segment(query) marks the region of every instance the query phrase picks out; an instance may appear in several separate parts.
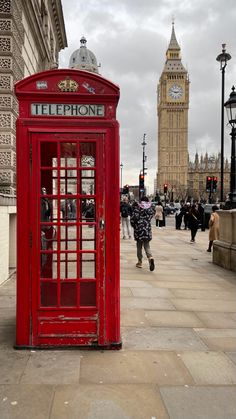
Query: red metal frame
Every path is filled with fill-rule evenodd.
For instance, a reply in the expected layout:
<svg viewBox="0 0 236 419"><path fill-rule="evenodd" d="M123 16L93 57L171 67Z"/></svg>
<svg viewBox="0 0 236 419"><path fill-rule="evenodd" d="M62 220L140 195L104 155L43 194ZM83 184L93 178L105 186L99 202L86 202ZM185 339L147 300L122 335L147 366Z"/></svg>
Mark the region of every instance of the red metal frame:
<svg viewBox="0 0 236 419"><path fill-rule="evenodd" d="M17 278L17 313L16 348L38 347L40 348L70 346L116 348L121 348L120 327L119 261L119 127L116 119L116 108L119 97L119 88L112 83L95 74L76 70L53 70L31 76L17 83L16 88L20 111L17 123L17 212L18 216L17 231L17 255L18 259ZM94 198L97 206L96 218L92 224L96 227L96 251L78 250L79 230L84 223L79 218L78 208L73 230L77 232L77 240L71 239L78 251L61 251L65 257L77 254L77 269L79 273L79 254L96 254L96 272L95 279L81 281L77 274L75 279L60 278L60 246L63 239L60 235L61 227L67 225L73 227L73 223L61 221L59 205L61 197L69 199L67 194L47 192L47 199L53 198L57 204L57 220L50 221L57 232L57 250L40 250L41 242L41 229L45 222L40 221L40 188L40 170L46 173L53 173L50 167L44 166L40 169L40 142L56 142L58 149L63 142L76 144L77 150L81 142L95 142L97 151L96 156L97 160L94 170L96 181L96 192ZM71 288L61 286L67 282L73 288L75 283L79 298L80 283L97 283L97 302L96 307L77 306L69 307L40 307L40 283L55 283L57 291ZM60 104L98 104L104 106L104 115L98 117L72 116L31 115L31 103ZM52 254L52 265L58 264L57 278L40 279L40 267L42 256ZM60 80L74 81L80 89L76 92L59 91ZM75 196L77 205L82 197L78 185ZM57 157L48 151L48 162ZM62 168L57 164L55 173L62 173ZM81 167L76 166L75 171L82 174ZM46 88L41 91L42 82ZM103 230L102 219L106 222ZM46 177L48 183L53 181ZM93 197L90 193L89 198Z"/></svg>

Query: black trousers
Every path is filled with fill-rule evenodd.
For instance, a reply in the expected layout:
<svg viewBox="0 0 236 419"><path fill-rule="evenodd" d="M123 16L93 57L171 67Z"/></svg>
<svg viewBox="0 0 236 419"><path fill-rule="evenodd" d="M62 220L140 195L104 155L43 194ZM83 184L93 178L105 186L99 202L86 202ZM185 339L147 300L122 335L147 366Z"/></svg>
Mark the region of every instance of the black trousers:
<svg viewBox="0 0 236 419"><path fill-rule="evenodd" d="M191 240L195 241L195 237L198 229L198 226L191 226Z"/></svg>

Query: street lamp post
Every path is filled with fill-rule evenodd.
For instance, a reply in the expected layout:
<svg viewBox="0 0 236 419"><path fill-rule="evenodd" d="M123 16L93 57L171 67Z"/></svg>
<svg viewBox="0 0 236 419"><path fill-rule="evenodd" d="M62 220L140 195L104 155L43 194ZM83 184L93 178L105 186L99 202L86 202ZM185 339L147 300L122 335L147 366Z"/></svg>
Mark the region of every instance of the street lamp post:
<svg viewBox="0 0 236 419"><path fill-rule="evenodd" d="M224 105L227 111L227 113L228 119L232 129L230 134L232 139L231 148L231 158L230 179L230 185L229 202L228 202L226 207L227 209L231 209L236 208L236 149L235 145L236 139L236 95L235 88L233 85L232 90L232 91L228 100Z"/></svg>
<svg viewBox="0 0 236 419"><path fill-rule="evenodd" d="M122 194L122 176L123 164L121 161L120 166L120 191Z"/></svg>
<svg viewBox="0 0 236 419"><path fill-rule="evenodd" d="M143 152L142 167L142 173L144 177L145 180L145 175L147 174L146 172L147 168L145 167L145 163L147 160L147 156L145 154L145 146L147 145L146 140L146 134L143 134L143 140L141 144L143 147Z"/></svg>
<svg viewBox="0 0 236 419"><path fill-rule="evenodd" d="M220 199L222 203L224 200L224 94L225 86L224 88L225 80L225 69L227 65L227 60L228 62L231 58L230 54L226 53L226 44L222 44L222 53L218 55L216 59L220 64L220 69L222 73L222 85L221 106L221 190Z"/></svg>

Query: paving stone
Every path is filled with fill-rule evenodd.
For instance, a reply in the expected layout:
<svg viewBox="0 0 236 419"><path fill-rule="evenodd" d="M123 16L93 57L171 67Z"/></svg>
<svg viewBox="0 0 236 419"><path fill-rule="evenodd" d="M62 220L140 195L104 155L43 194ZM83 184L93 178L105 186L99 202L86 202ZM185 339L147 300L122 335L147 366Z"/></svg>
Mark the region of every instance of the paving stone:
<svg viewBox="0 0 236 419"><path fill-rule="evenodd" d="M236 384L236 367L224 354L211 351L203 352L195 351L187 352L180 352L181 358L186 366L190 372L196 384L211 385L209 384L218 385L227 385Z"/></svg>
<svg viewBox="0 0 236 419"><path fill-rule="evenodd" d="M4 321L0 322L0 348L5 350L9 349L10 350L14 347L15 341L15 325L10 322L8 324L6 328L6 322L4 326L3 327L3 322Z"/></svg>
<svg viewBox="0 0 236 419"><path fill-rule="evenodd" d="M231 360L232 361L233 361L235 365L236 363L236 352L227 352L226 354Z"/></svg>
<svg viewBox="0 0 236 419"><path fill-rule="evenodd" d="M64 384L78 383L79 381L80 360L81 360L79 351L36 351L31 353L25 369L21 379L21 384L55 384L59 383Z"/></svg>
<svg viewBox="0 0 236 419"><path fill-rule="evenodd" d="M135 280L122 280L120 281L121 287L130 287L134 288L135 287L139 287L143 288L150 287L151 289L152 285L142 280L139 281Z"/></svg>
<svg viewBox="0 0 236 419"><path fill-rule="evenodd" d="M13 307L14 308L16 303L16 299L15 295L0 295L0 308L9 308Z"/></svg>
<svg viewBox="0 0 236 419"><path fill-rule="evenodd" d="M193 269L186 270L184 274L174 270L174 266L170 276L166 274L166 265L164 265L162 271L158 266L157 273L162 275L160 275L160 280L164 280L165 279L168 281L194 283L213 283L217 285L221 285L221 283L225 282L220 278L214 276L214 279L207 275L201 275L199 278L199 272L194 272Z"/></svg>
<svg viewBox="0 0 236 419"><path fill-rule="evenodd" d="M193 387L162 387L160 391L169 414L170 419L236 419L236 407L235 398L236 386L219 386L215 387L205 386L199 387L195 386Z"/></svg>
<svg viewBox="0 0 236 419"><path fill-rule="evenodd" d="M223 329L216 329L196 328L195 331L202 337L206 337L204 336L211 337L236 337L236 330L232 329L231 328L222 330Z"/></svg>
<svg viewBox="0 0 236 419"><path fill-rule="evenodd" d="M148 323L146 318L145 317L145 311L143 310L122 310L121 313L121 325L124 326L146 326Z"/></svg>
<svg viewBox="0 0 236 419"><path fill-rule="evenodd" d="M171 281L184 282L211 282L220 283L224 284L227 281L225 281L220 277L214 274L209 274L209 270L206 275L205 271L200 274L196 268L194 271L192 267L187 268L187 267L183 270L183 263L185 262L181 261L182 269L178 269L176 272L175 270L175 265L173 265L173 267L171 271L171 274L167 274L166 271L166 262L161 267L158 263L157 269L157 273L161 273L164 276L160 279L166 279ZM169 266L169 260L168 262L168 268ZM174 254L173 257L175 256Z"/></svg>
<svg viewBox="0 0 236 419"><path fill-rule="evenodd" d="M145 311L145 317L147 321L148 325L154 326L177 327L203 327L204 325L202 321L194 313L190 312L172 311L162 311Z"/></svg>
<svg viewBox="0 0 236 419"><path fill-rule="evenodd" d="M155 288L132 288L131 286L132 293L134 297L152 297L169 298L173 298L173 294L168 290L167 289Z"/></svg>
<svg viewBox="0 0 236 419"><path fill-rule="evenodd" d="M222 312L236 312L236 306L235 301L217 301L217 305L215 300L185 299L181 299L174 298L170 300L174 305L177 310L190 311L194 311L199 312L197 311Z"/></svg>
<svg viewBox="0 0 236 419"><path fill-rule="evenodd" d="M210 350L219 351L234 351L236 348L236 338L227 338L221 337L223 338L204 338L202 339L206 345L207 345Z"/></svg>
<svg viewBox="0 0 236 419"><path fill-rule="evenodd" d="M173 304L167 299L162 298L148 298L128 297L124 297L121 301L121 308L124 309L154 309L174 310L175 308Z"/></svg>
<svg viewBox="0 0 236 419"><path fill-rule="evenodd" d="M196 332L204 342L205 342L209 349L214 350L231 351L235 351L236 347L236 330L234 329L195 329Z"/></svg>
<svg viewBox="0 0 236 419"><path fill-rule="evenodd" d="M0 384L15 384L20 382L20 379L25 368L29 357L28 351L18 351L11 349L7 350L0 350L0 364L1 368L0 379Z"/></svg>
<svg viewBox="0 0 236 419"><path fill-rule="evenodd" d="M222 313L212 312L198 312L197 314L198 318L202 321L206 328L236 328L236 315L234 320L234 318L232 318L233 313L228 313L220 312Z"/></svg>
<svg viewBox="0 0 236 419"><path fill-rule="evenodd" d="M204 289L208 290L208 289L213 290L217 290L219 291L223 289L220 286L220 285L209 282L204 281L198 282L193 282L185 281L187 282L179 281L167 280L163 280L163 278L160 279L162 280L154 281L153 282L153 286L162 288L175 289L185 289L194 290L199 289L204 290Z"/></svg>
<svg viewBox="0 0 236 419"><path fill-rule="evenodd" d="M120 287L120 296L121 298L124 297L132 296L133 295L131 289L127 287L126 289L126 287L122 287L121 289Z"/></svg>
<svg viewBox="0 0 236 419"><path fill-rule="evenodd" d="M50 419L147 419L155 418L158 419L169 419L169 418L157 387L152 385L109 385L100 384L96 385L63 386L57 386Z"/></svg>
<svg viewBox="0 0 236 419"><path fill-rule="evenodd" d="M0 385L0 402L1 400L0 415L1 419L49 419L51 406L54 393L52 386L30 385Z"/></svg>
<svg viewBox="0 0 236 419"><path fill-rule="evenodd" d="M11 324L15 324L16 312L15 306L11 308L7 307L8 308L0 308L0 324L6 325L7 323L8 325L10 321Z"/></svg>
<svg viewBox="0 0 236 419"><path fill-rule="evenodd" d="M123 350L122 352L90 353L82 358L81 362L80 383L86 384L91 383L116 384L122 384L143 383L147 384L156 383L160 385L171 384L189 384L193 383L193 379L179 357L173 352L169 351L165 352L156 351L150 351L147 357L146 351L130 351L126 353Z"/></svg>
<svg viewBox="0 0 236 419"><path fill-rule="evenodd" d="M177 351L182 350L207 350L207 347L198 336L195 332L188 328L174 328L148 327L143 329L139 328L122 328L123 347L127 350L155 350L159 349L164 350L173 350Z"/></svg>
<svg viewBox="0 0 236 419"><path fill-rule="evenodd" d="M173 289L172 292L173 295L178 298L202 299L221 300L236 300L236 289L235 292L234 292L218 290L201 290L193 289L195 290L187 289Z"/></svg>

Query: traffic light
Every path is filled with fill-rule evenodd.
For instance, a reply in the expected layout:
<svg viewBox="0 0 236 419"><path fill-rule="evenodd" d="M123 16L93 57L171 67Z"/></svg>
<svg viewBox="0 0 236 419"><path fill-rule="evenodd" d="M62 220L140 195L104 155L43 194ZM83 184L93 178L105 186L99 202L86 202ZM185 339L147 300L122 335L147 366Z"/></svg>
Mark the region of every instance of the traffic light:
<svg viewBox="0 0 236 419"><path fill-rule="evenodd" d="M168 190L168 184L164 184L164 194L167 194Z"/></svg>
<svg viewBox="0 0 236 419"><path fill-rule="evenodd" d="M123 194L128 194L129 192L129 185L125 185L123 188Z"/></svg>
<svg viewBox="0 0 236 419"><path fill-rule="evenodd" d="M217 187L218 178L217 177L213 177L213 188L212 188L214 193L215 191L216 193Z"/></svg>
<svg viewBox="0 0 236 419"><path fill-rule="evenodd" d="M213 178L211 176L207 176L206 179L206 190L207 192L211 192L212 188L212 182Z"/></svg>
<svg viewBox="0 0 236 419"><path fill-rule="evenodd" d="M139 176L139 189L140 191L144 191L144 176L145 175L141 174Z"/></svg>

